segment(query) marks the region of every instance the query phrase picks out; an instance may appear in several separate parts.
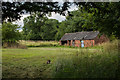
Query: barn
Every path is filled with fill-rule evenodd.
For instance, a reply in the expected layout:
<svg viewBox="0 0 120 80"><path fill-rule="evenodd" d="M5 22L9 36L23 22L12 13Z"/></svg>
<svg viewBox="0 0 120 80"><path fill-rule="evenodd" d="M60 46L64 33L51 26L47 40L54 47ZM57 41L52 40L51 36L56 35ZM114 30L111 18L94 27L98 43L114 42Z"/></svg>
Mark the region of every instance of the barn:
<svg viewBox="0 0 120 80"><path fill-rule="evenodd" d="M88 47L93 46L97 44L101 44L101 43L109 41L109 40L105 34L104 36L104 34L100 36L99 33L99 31L83 31L81 32L69 33L65 33L61 39L60 40L60 45L63 45L77 47Z"/></svg>

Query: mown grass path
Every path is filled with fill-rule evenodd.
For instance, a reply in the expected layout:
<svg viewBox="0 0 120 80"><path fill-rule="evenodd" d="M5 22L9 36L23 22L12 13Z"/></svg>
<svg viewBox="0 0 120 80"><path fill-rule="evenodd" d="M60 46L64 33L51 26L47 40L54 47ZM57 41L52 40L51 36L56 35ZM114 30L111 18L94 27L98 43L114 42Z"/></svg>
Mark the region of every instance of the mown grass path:
<svg viewBox="0 0 120 80"><path fill-rule="evenodd" d="M114 54L106 52L106 53L101 51L103 50L96 48L98 49L92 48L70 48L48 47L30 47L32 48L24 49L2 49L2 74L3 78L44 78L63 77L85 77L99 77L99 75L100 73L102 78L103 72L105 76L104 77L114 76L115 70L117 69L117 58L116 53ZM51 60L51 64L47 64L47 60ZM56 68L58 68L59 69L56 74ZM65 73L66 71L71 72L69 73ZM109 76L109 72L113 72L110 74ZM75 70L78 69L79 71ZM74 73L75 75L72 74ZM55 76L52 75L54 74ZM104 72L105 70L105 74ZM113 65L115 66L112 66ZM108 69L110 70L107 70ZM70 75L72 76L69 76Z"/></svg>
<svg viewBox="0 0 120 80"><path fill-rule="evenodd" d="M50 77L50 68L58 56L64 54L72 54L79 50L78 49L70 48L58 48L38 47L39 48L35 48L21 49L3 49L2 52L2 64L3 62L2 66L3 78L26 78L24 77L33 78ZM49 60L51 60L51 64L46 64L47 60L51 59Z"/></svg>

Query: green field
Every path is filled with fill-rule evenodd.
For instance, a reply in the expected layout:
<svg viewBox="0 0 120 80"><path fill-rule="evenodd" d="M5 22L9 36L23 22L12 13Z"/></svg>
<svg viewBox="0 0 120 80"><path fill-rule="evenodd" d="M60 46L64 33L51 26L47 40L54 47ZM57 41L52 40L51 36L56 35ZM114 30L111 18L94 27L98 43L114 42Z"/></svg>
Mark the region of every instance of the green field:
<svg viewBox="0 0 120 80"><path fill-rule="evenodd" d="M4 49L2 50L3 56L2 54L3 64L3 78L8 78L15 77L20 78L18 77L22 78L27 77L31 78L38 77L38 78L42 77L46 77L46 74L49 78L50 75L48 74L50 70L50 67L54 62L57 57L65 53L70 54L75 52L77 50L75 49L71 49L73 50L69 49L53 48L49 48L45 47L47 48L36 48L20 49ZM51 64L46 64L47 60L51 59L49 60L51 60ZM64 53L61 53L62 52Z"/></svg>
<svg viewBox="0 0 120 80"><path fill-rule="evenodd" d="M107 46L106 48L106 44L99 48L79 48L55 47L30 47L27 49L2 49L2 74L3 78L115 78L117 73L118 65L118 51L116 42L111 44L107 44L108 48ZM47 60L51 60L51 64L47 64Z"/></svg>

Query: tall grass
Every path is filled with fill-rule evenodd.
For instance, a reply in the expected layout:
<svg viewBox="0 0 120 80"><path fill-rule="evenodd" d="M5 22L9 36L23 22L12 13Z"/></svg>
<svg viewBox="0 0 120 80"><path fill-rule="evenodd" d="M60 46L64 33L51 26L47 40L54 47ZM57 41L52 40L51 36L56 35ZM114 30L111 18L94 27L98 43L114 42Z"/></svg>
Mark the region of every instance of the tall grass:
<svg viewBox="0 0 120 80"><path fill-rule="evenodd" d="M19 43L27 46L28 47L47 47L58 46L59 44L59 42L55 41L34 41L30 40L24 41L26 40L23 40L19 41Z"/></svg>
<svg viewBox="0 0 120 80"><path fill-rule="evenodd" d="M56 78L115 78L117 76L118 64L118 40L116 40L112 42L108 42L100 45L99 44L100 50L92 52L91 53L88 49L84 50L80 50L78 51L74 54L69 54L69 55L67 54L59 56L53 66L52 76Z"/></svg>

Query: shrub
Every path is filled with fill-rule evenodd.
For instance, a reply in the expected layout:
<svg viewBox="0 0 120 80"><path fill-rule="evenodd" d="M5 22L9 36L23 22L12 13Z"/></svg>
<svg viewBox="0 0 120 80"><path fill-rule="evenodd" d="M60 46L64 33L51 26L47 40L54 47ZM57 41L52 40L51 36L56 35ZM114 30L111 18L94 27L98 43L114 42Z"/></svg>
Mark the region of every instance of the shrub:
<svg viewBox="0 0 120 80"><path fill-rule="evenodd" d="M18 25L10 23L10 22L6 23L3 23L2 28L2 41L3 43L6 42L4 43L9 42L7 43L11 42L10 43L18 41L20 37L20 34L18 28L20 28Z"/></svg>
<svg viewBox="0 0 120 80"><path fill-rule="evenodd" d="M13 42L9 43L11 42L7 43L9 42L4 42L3 47L4 48L16 48L27 49L27 47L25 45L17 43L18 42Z"/></svg>
<svg viewBox="0 0 120 80"><path fill-rule="evenodd" d="M18 25L10 23L10 22L6 23L3 23L2 28L2 46L5 48L17 48L21 46L21 44L20 46L17 42L20 38L21 34L20 36L20 33L18 29L20 28ZM23 45L22 44L22 46L23 46ZM25 46L24 47L25 49Z"/></svg>
<svg viewBox="0 0 120 80"><path fill-rule="evenodd" d="M114 41L104 43L98 46L102 47L100 48L104 50L104 54L105 53L109 52L107 53L113 53L111 52L115 53L113 52L118 51L118 40L114 40Z"/></svg>

